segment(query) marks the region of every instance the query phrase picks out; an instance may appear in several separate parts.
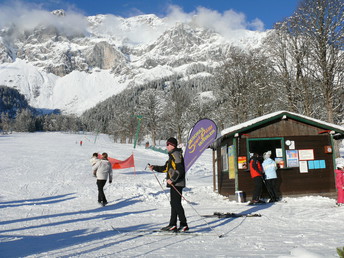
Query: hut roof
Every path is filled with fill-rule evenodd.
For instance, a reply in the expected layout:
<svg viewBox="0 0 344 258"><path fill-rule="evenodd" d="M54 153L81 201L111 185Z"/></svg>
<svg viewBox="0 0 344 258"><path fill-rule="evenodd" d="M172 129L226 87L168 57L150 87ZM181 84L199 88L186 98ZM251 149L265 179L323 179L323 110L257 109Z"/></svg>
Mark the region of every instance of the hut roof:
<svg viewBox="0 0 344 258"><path fill-rule="evenodd" d="M344 127L334 124L326 122L306 116L291 112L287 111L277 111L245 122L225 129L221 131L219 138L221 138L224 136L228 136L233 135L237 133L243 132L255 127L265 124L277 119L284 119L291 118L295 120L322 128L325 130L330 130L334 132L334 134L339 134L340 136L344 136Z"/></svg>

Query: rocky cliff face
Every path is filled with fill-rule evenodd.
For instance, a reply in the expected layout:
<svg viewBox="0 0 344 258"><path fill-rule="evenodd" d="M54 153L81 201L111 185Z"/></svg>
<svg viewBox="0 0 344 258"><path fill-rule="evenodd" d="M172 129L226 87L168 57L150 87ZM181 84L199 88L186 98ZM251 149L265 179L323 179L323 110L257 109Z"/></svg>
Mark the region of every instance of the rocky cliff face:
<svg viewBox="0 0 344 258"><path fill-rule="evenodd" d="M62 10L52 12L50 19L55 21L46 24L41 23L31 28L22 29L15 25L11 24L0 29L0 85L16 88L28 98L30 105L41 108L58 108L68 113L79 113L123 89L129 85L138 85L147 81L175 74L186 77L191 74L195 74L216 66L222 59L223 55L232 44L254 43L246 47L256 47L265 33L247 32L240 38L226 39L216 32L192 23L184 23L170 24L154 15L143 15L126 19L108 15L99 15L85 18L80 24L87 24L86 28L77 25L62 23L69 15ZM79 91L89 92L83 96Z"/></svg>

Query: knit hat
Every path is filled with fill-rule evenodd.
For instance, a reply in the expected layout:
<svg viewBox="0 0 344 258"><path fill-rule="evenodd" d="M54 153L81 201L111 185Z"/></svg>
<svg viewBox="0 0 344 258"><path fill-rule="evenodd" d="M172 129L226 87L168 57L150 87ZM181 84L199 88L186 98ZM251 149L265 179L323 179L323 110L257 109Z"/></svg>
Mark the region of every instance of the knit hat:
<svg viewBox="0 0 344 258"><path fill-rule="evenodd" d="M171 145L175 147L177 147L178 143L176 139L172 137L168 139L166 145Z"/></svg>
<svg viewBox="0 0 344 258"><path fill-rule="evenodd" d="M264 159L270 158L271 154L271 151L268 151L264 153L263 156Z"/></svg>

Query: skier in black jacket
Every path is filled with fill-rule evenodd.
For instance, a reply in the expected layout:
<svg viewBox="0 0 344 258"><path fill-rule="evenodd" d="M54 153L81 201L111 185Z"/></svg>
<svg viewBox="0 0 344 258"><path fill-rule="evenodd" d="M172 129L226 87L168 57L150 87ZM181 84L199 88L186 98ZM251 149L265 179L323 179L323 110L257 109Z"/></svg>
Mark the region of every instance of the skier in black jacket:
<svg viewBox="0 0 344 258"><path fill-rule="evenodd" d="M167 140L167 144L166 142L169 157L164 166L150 165L149 168L158 172L163 172L167 173L166 177L167 181L167 185L170 189L170 196L171 214L170 221L168 226L162 228L161 230L166 231L171 231L175 232L179 231L183 232L189 230L186 219L184 209L181 202L182 200L182 191L185 186L185 171L183 155L181 149L176 147L178 144L175 138L172 137ZM177 229L177 216L180 222L180 227Z"/></svg>

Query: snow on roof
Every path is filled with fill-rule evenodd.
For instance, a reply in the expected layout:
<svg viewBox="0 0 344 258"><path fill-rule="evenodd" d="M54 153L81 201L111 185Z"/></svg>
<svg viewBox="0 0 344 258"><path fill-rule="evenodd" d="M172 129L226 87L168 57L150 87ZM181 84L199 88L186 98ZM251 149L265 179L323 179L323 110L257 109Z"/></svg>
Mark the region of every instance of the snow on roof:
<svg viewBox="0 0 344 258"><path fill-rule="evenodd" d="M337 130L342 133L344 133L344 127L334 124L326 122L306 116L299 114L287 111L278 111L259 117L258 117L243 123L227 128L221 131L221 136L239 131L246 128L258 123L263 122L271 118L277 117L283 114L283 115L295 117L313 122L322 125L327 128L331 128L332 129Z"/></svg>

